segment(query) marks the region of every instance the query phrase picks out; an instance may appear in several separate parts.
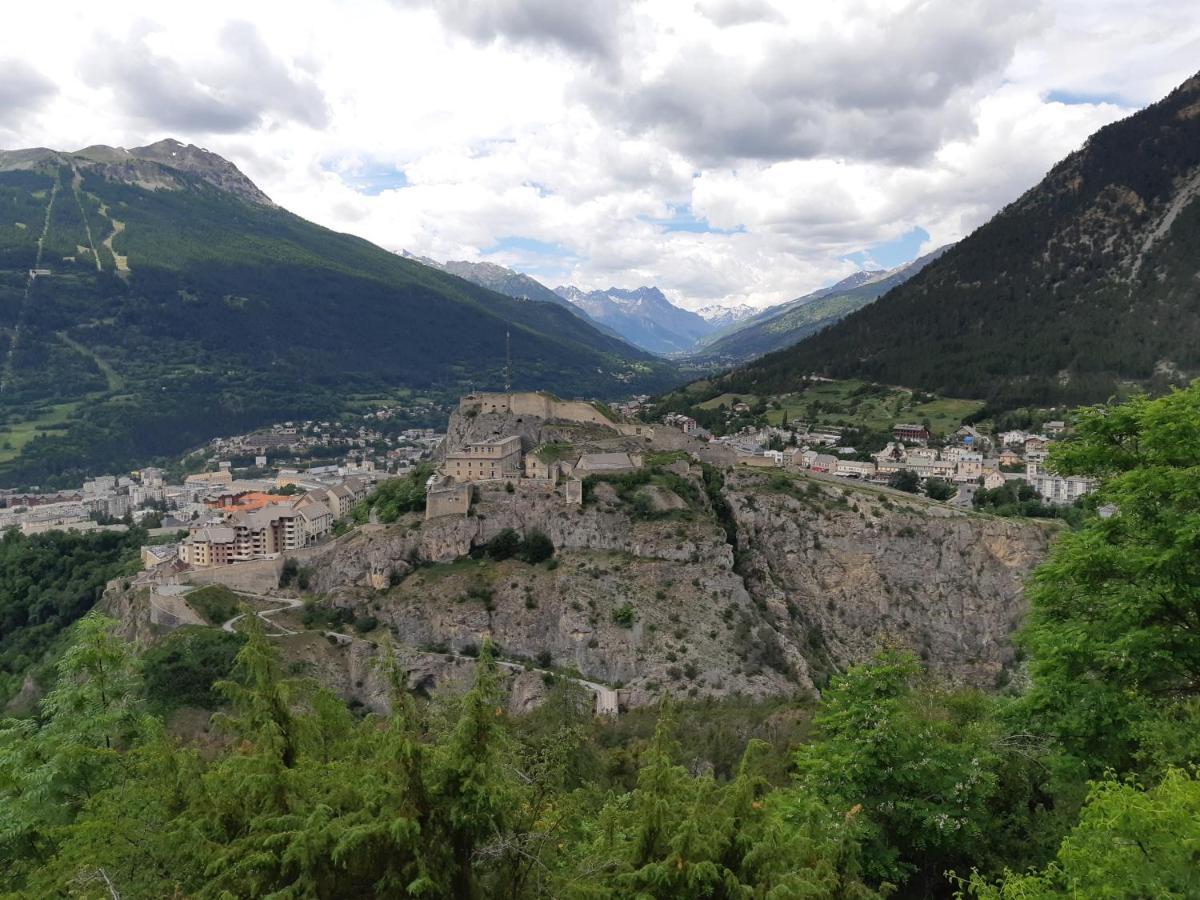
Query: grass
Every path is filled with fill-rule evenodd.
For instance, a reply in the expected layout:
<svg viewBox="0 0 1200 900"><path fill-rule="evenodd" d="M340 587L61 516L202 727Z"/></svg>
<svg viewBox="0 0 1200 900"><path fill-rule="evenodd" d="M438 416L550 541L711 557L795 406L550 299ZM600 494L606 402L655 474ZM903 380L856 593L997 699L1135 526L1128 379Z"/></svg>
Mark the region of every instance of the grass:
<svg viewBox="0 0 1200 900"><path fill-rule="evenodd" d="M213 584L185 594L185 602L204 619L211 624L217 625L229 620L243 611L244 605L241 596L223 585Z"/></svg>
<svg viewBox="0 0 1200 900"><path fill-rule="evenodd" d="M55 429L64 425L80 405L80 401L72 401L44 407L34 418L0 426L0 462L8 461L16 458L28 443L41 432Z"/></svg>
<svg viewBox="0 0 1200 900"><path fill-rule="evenodd" d="M107 382L107 390L114 393L123 390L126 385L126 381L110 364L99 357L89 348L71 338L63 332L57 332L58 336L65 344L78 353L92 359L105 377Z"/></svg>
<svg viewBox="0 0 1200 900"><path fill-rule="evenodd" d="M858 380L817 382L804 391L773 398L781 403L782 409L768 411L767 421L778 426L783 420L785 412L788 420L865 428L875 431L888 431L895 423L910 421L918 424L928 419L935 433L948 434L956 430L964 417L978 411L984 404L980 401L938 397L914 403L914 393L906 388L868 385ZM704 406L718 403L723 398L715 398Z"/></svg>
<svg viewBox="0 0 1200 900"><path fill-rule="evenodd" d="M725 393L697 405L700 409L718 409L722 404L731 409L735 403L742 402L753 406L758 400L758 396L751 394L743 394Z"/></svg>

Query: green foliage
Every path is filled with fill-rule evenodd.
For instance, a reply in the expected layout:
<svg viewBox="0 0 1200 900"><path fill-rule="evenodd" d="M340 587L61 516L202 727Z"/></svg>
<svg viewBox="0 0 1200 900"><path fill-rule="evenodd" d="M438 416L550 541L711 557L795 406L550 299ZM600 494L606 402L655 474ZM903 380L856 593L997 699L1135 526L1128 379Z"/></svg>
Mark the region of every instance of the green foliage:
<svg viewBox="0 0 1200 900"><path fill-rule="evenodd" d="M547 561L553 557L555 549L551 539L541 531L533 530L523 537L512 528L504 528L483 545L474 551L496 561L500 561L515 558L531 564L536 564Z"/></svg>
<svg viewBox="0 0 1200 900"><path fill-rule="evenodd" d="M1035 518L1062 518L1072 525L1078 525L1083 519L1084 504L1090 502L1082 498L1072 506L1060 506L1045 502L1034 488L1023 480L1014 480L992 489L979 488L972 499L974 507L999 516L1021 516Z"/></svg>
<svg viewBox="0 0 1200 900"><path fill-rule="evenodd" d="M920 489L920 479L915 471L908 469L900 469L891 475L888 481L888 485L894 489L914 494L918 493Z"/></svg>
<svg viewBox="0 0 1200 900"><path fill-rule="evenodd" d="M1096 502L1114 504L1118 512L1109 518L1094 517L1056 542L1049 559L1037 572L1029 593L1032 608L1023 641L1033 657L1033 688L1026 700L1030 716L1097 775L1108 766L1127 771L1139 753L1151 751L1147 739L1159 745L1178 719L1195 721L1189 702L1200 698L1200 623L1197 604L1200 578L1200 392L1199 384L1155 400L1138 397L1125 404L1077 411L1074 437L1052 450L1051 462L1060 472L1104 477Z"/></svg>
<svg viewBox="0 0 1200 900"><path fill-rule="evenodd" d="M929 478L925 480L924 491L927 496L934 500L945 501L952 499L957 493L957 488L952 484L943 479L937 478Z"/></svg>
<svg viewBox="0 0 1200 900"><path fill-rule="evenodd" d="M121 575L131 574L140 568L138 549L146 534L139 528L124 533L102 532L87 534L54 531L26 537L15 530L6 531L0 539L0 702L15 692L27 670L41 663L56 646L61 634L90 609L101 596L106 582Z"/></svg>
<svg viewBox="0 0 1200 900"><path fill-rule="evenodd" d="M626 601L614 610L613 609L612 618L613 622L622 628L631 629L635 623L637 618L636 611L631 602Z"/></svg>
<svg viewBox="0 0 1200 900"><path fill-rule="evenodd" d="M229 676L235 656L245 640L244 635L213 629L189 626L177 630L145 651L142 660L146 699L155 710L163 714L184 705L212 709L222 704L223 699L213 688L215 683Z"/></svg>
<svg viewBox="0 0 1200 900"><path fill-rule="evenodd" d="M1148 789L1134 782L1121 782L1111 778L1093 784L1077 825L1063 841L1054 861L1042 870L1021 874L1009 873L994 884L975 872L960 897L976 897L982 900L1030 900L1034 898L1125 897L1182 898L1200 896L1200 867L1196 860L1200 849L1200 781L1192 773L1170 768L1158 784Z"/></svg>
<svg viewBox="0 0 1200 900"><path fill-rule="evenodd" d="M432 465L425 463L416 467L413 471L402 477L389 479L381 483L366 499L355 506L351 514L356 524L367 523L373 510L379 523L390 524L406 513L423 511L425 507L426 483L433 472Z"/></svg>
<svg viewBox="0 0 1200 900"><path fill-rule="evenodd" d="M243 602L239 595L224 585L213 584L189 592L185 598L188 605L210 624L221 624L239 614L243 609ZM280 587L285 586L284 578L281 574ZM294 564L294 559L286 561ZM284 570L288 568L285 562Z"/></svg>

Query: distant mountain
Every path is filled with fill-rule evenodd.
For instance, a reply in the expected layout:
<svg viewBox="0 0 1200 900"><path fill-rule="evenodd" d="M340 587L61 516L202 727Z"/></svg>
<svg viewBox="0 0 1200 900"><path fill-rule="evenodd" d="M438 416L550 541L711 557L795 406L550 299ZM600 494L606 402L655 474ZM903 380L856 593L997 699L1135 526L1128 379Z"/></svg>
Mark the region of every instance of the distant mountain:
<svg viewBox="0 0 1200 900"><path fill-rule="evenodd" d="M170 140L135 149L95 146L73 153L41 149L0 152L0 484L63 483L97 471L114 471L206 442L210 437L288 418L336 415L356 398L389 397L401 388L439 397L503 382L506 331L511 332L514 384L576 394L619 395L674 379L672 367L591 326L556 302L524 302L407 260L356 237L324 229L278 207L230 162L199 148Z"/></svg>
<svg viewBox="0 0 1200 900"><path fill-rule="evenodd" d="M1199 74L1150 107L1098 131L1040 182L915 277L866 308L788 350L764 358L737 375L742 388L784 386L806 373L857 377L988 400L998 406L1104 401L1130 382L1158 389L1200 375L1200 82Z"/></svg>
<svg viewBox="0 0 1200 900"><path fill-rule="evenodd" d="M947 250L943 246L917 259L888 270L866 270L855 273L831 286L815 291L789 302L772 307L711 335L692 355L695 362L717 365L738 364L791 345L824 328L868 304L892 288L906 281Z"/></svg>
<svg viewBox="0 0 1200 900"><path fill-rule="evenodd" d="M726 328L754 316L760 311L756 308L746 305L727 307L715 305L710 305L698 309L694 311L717 329Z"/></svg>
<svg viewBox="0 0 1200 900"><path fill-rule="evenodd" d="M714 326L698 314L673 305L657 287L645 287L629 290L615 288L585 292L573 286L558 286L554 292L589 314L591 318L608 327L636 346L660 355L683 353L695 346L700 339L714 330Z"/></svg>
<svg viewBox="0 0 1200 900"><path fill-rule="evenodd" d="M625 342L623 337L611 328L594 320L581 308L570 302L530 276L491 262L449 261L440 263L432 259L402 251L401 256L456 276L503 295L517 299L552 303L568 310L609 336Z"/></svg>

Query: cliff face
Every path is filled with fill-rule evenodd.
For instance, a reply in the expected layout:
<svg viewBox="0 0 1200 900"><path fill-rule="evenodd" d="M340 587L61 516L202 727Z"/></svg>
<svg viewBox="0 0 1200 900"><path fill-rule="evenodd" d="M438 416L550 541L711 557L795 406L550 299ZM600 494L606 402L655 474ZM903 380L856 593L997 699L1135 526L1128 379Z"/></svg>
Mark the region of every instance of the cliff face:
<svg viewBox="0 0 1200 900"><path fill-rule="evenodd" d="M727 495L737 526L742 571L749 591L772 609L786 611L786 634L805 648L812 667L826 672L841 669L871 653L882 640L896 640L920 653L930 667L961 681L990 687L1013 660L1010 636L1024 615L1023 580L1045 556L1052 531L1033 522L960 513L922 500L864 488L848 489L810 480L792 491L762 490L769 477L742 475L734 477Z"/></svg>
<svg viewBox="0 0 1200 900"><path fill-rule="evenodd" d="M731 471L720 495L728 510L719 516L694 467L686 477L696 493L650 487L657 516L638 513L609 486L600 484L583 509L540 491L483 490L470 518L405 522L361 534L337 548L315 571L315 586L333 604L354 607L393 627L397 641L412 647L463 649L491 635L508 657L549 660L555 667L576 668L586 678L623 685L626 704L650 703L664 688L697 696L743 693L756 696L821 686L828 675L870 655L883 643L899 643L917 650L933 670L960 681L991 687L1014 658L1009 637L1024 613L1023 580L1044 555L1052 532L1034 523L969 514L894 492L771 472ZM559 551L555 566L467 559L466 555L505 528L547 533Z"/></svg>

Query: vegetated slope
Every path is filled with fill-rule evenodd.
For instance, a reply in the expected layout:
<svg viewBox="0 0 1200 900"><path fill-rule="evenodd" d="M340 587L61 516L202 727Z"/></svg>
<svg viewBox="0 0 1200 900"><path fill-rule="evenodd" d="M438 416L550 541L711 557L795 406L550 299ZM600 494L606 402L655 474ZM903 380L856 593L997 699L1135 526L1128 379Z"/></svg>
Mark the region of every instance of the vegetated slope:
<svg viewBox="0 0 1200 900"><path fill-rule="evenodd" d="M1156 389L1200 373L1200 283L1197 279L1200 225L1200 77L1193 77L1158 103L1093 135L1082 148L1055 166L1045 179L915 277L868 307L793 348L764 358L737 375L738 384L780 388L811 372L909 385L954 395L985 398L1000 406L1101 401L1130 380Z"/></svg>
<svg viewBox="0 0 1200 900"><path fill-rule="evenodd" d="M612 288L587 292L573 286L558 286L555 292L586 312L590 318L611 328L632 344L657 354L676 354L688 351L716 328L700 315L673 305L657 287L642 287L630 290Z"/></svg>
<svg viewBox="0 0 1200 900"><path fill-rule="evenodd" d="M472 262L463 260L440 263L430 258L404 253L405 257L466 280L492 291L517 299L552 303L568 310L605 334L627 343L623 337L612 329L593 319L582 309L528 275L494 263L486 262Z"/></svg>
<svg viewBox="0 0 1200 900"><path fill-rule="evenodd" d="M282 418L337 414L349 392L361 394L406 387L451 393L467 386L502 385L506 331L511 332L514 384L601 395L623 393L670 380L670 367L597 330L558 305L514 300L400 257L359 238L322 228L274 205L229 162L200 149L168 141L132 151L96 147L74 154L35 150L0 153L0 415L0 481L52 483L178 451L210 437ZM52 274L29 276L35 266Z"/></svg>
<svg viewBox="0 0 1200 900"><path fill-rule="evenodd" d="M941 247L914 260L891 269L856 273L830 287L821 289L782 305L770 308L749 319L741 321L704 342L703 346L692 354L692 361L732 364L746 361L793 344L869 304L892 288L907 281L944 253L948 247Z"/></svg>

